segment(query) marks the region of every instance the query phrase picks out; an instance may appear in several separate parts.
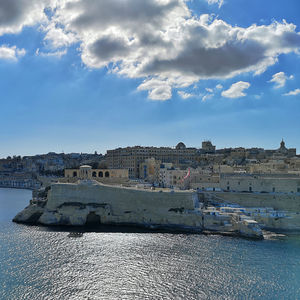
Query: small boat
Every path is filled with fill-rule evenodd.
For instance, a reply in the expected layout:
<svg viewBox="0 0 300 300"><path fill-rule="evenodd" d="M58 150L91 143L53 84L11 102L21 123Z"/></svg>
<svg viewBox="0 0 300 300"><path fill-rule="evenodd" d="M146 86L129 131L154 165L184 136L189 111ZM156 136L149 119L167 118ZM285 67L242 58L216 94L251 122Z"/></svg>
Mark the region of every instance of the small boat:
<svg viewBox="0 0 300 300"><path fill-rule="evenodd" d="M81 232L70 232L68 235L68 237L82 237L83 235L83 233Z"/></svg>

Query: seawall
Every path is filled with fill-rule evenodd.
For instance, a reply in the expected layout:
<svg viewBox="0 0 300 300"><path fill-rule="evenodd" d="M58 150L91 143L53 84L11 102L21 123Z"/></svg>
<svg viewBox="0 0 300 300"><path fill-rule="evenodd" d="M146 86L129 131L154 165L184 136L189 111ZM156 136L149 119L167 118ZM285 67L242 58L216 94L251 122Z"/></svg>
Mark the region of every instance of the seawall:
<svg viewBox="0 0 300 300"><path fill-rule="evenodd" d="M194 209L198 204L198 198L196 193L190 192L163 192L148 190L142 190L104 185L94 181L82 181L78 184L62 183L53 184L48 194L47 200L42 208L38 205L33 204L16 216L14 220L18 222L22 222L29 218L34 223L39 223L45 225L69 225L80 226L88 224L132 224L150 226L164 226L177 227L183 229L192 229L198 231L202 231L202 213ZM33 212L33 218L29 215Z"/></svg>
<svg viewBox="0 0 300 300"><path fill-rule="evenodd" d="M148 190L104 185L94 181L88 180L75 183L57 183L52 185L45 199L37 198L32 200L30 205L17 215L14 219L15 222L49 225L79 226L107 224L143 226L153 228L167 228L171 229L198 232L205 230L216 232L258 238L262 238L262 233L260 228L255 224L245 224L238 218L233 218L230 214L212 215L198 206L200 206L197 193L193 191L176 191Z"/></svg>
<svg viewBox="0 0 300 300"><path fill-rule="evenodd" d="M295 194L273 193L248 193L226 192L212 192L204 194L209 194L215 199L219 201L226 203L235 203L240 205L244 207L272 207L276 210L283 210L293 212L300 212L300 194Z"/></svg>
<svg viewBox="0 0 300 300"><path fill-rule="evenodd" d="M199 194L200 201L217 203L222 204L237 204L242 207L247 208L272 208L279 213L277 214L270 214L263 212L259 212L259 209L250 216L259 223L261 227L272 231L283 232L291 232L300 233L300 194L268 193L247 193L225 192L205 192Z"/></svg>

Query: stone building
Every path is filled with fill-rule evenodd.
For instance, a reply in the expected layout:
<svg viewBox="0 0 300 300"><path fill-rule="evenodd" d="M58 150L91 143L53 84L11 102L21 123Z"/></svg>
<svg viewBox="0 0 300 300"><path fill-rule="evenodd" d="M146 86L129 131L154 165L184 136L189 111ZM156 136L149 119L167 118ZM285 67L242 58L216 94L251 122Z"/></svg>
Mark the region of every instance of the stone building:
<svg viewBox="0 0 300 300"><path fill-rule="evenodd" d="M140 178L149 182L152 183L158 182L159 175L159 171L161 166L161 161L156 160L153 158L149 158L140 164L139 169L140 167L139 174Z"/></svg>
<svg viewBox="0 0 300 300"><path fill-rule="evenodd" d="M212 145L211 141L204 141L203 140L202 145L201 153L206 154L214 154L216 151L216 146Z"/></svg>
<svg viewBox="0 0 300 300"><path fill-rule="evenodd" d="M128 169L130 178L140 178L140 164L144 162L147 159L153 158L162 162L163 163L172 163L178 165L185 161L194 161L197 152L197 148L188 148L180 141L175 148L167 147L145 147L139 146L123 148L119 148L112 150L108 150L106 156L106 160L108 167L112 169L117 168L121 169L124 168Z"/></svg>
<svg viewBox="0 0 300 300"><path fill-rule="evenodd" d="M280 147L276 152L276 154L279 154L290 157L296 156L296 148L286 148L284 140L282 138L281 144L280 142Z"/></svg>
<svg viewBox="0 0 300 300"><path fill-rule="evenodd" d="M100 181L113 179L117 179L121 180L124 179L128 179L128 170L126 169L92 169L92 167L88 165L84 165L77 169L65 169L65 178L76 179L76 180L81 179L92 179Z"/></svg>
<svg viewBox="0 0 300 300"><path fill-rule="evenodd" d="M294 148L287 149L283 140L281 143L279 149L273 150L265 150L262 148L252 148L248 149L241 147L220 149L216 150L216 147L209 141L203 141L201 149L186 147L184 143L180 142L175 148L165 147L143 147L139 146L123 148L119 148L112 150L108 150L106 156L106 161L109 168L113 169L115 168L120 169L124 168L128 169L130 178L145 178L144 173L144 168L140 168L141 164L145 162L146 159L151 159L152 158L163 163L172 163L176 167L184 168L189 167L195 168L199 166L228 165L231 166L242 165L246 166L255 161L259 163L264 162L268 162L268 160L276 160L296 157L296 149Z"/></svg>
<svg viewBox="0 0 300 300"><path fill-rule="evenodd" d="M199 190L219 191L220 189L220 178L218 174L208 175L210 174L204 174L193 172L191 175L189 182L189 187L195 189Z"/></svg>
<svg viewBox="0 0 300 300"><path fill-rule="evenodd" d="M186 170L173 169L161 168L159 171L159 185L163 187L171 188L176 187L180 188L184 188L187 183L188 182L184 180L184 178L187 174L188 171Z"/></svg>
<svg viewBox="0 0 300 300"><path fill-rule="evenodd" d="M246 192L269 193L300 193L300 176L285 174L220 174L220 188L225 191Z"/></svg>

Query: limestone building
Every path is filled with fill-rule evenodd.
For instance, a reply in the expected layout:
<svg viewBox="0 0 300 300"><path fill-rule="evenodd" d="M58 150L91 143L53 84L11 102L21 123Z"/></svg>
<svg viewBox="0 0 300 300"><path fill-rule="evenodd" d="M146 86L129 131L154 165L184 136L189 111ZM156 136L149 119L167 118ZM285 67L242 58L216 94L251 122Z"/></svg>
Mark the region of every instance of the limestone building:
<svg viewBox="0 0 300 300"><path fill-rule="evenodd" d="M212 145L211 141L203 141L202 143L202 147L201 152L204 154L214 154L216 151L216 146Z"/></svg>
<svg viewBox="0 0 300 300"><path fill-rule="evenodd" d="M189 148L184 145L181 141L175 148L167 147L145 147L139 146L123 148L119 148L112 150L108 150L106 156L106 160L109 168L113 169L117 168L121 169L124 168L128 169L130 178L140 178L140 164L144 162L147 159L153 158L162 162L163 163L172 163L176 165L186 161L194 161L197 153L197 148Z"/></svg>
<svg viewBox="0 0 300 300"><path fill-rule="evenodd" d="M65 178L70 179L78 180L79 179L93 179L98 181L102 181L106 180L107 181L120 180L120 181L128 179L128 170L126 169L92 169L92 167L88 165L84 165L77 169L65 169Z"/></svg>
<svg viewBox="0 0 300 300"><path fill-rule="evenodd" d="M161 166L161 161L158 161L153 158L149 158L140 164L139 168L140 168L139 172L140 178L152 183L158 182L159 175L159 171Z"/></svg>
<svg viewBox="0 0 300 300"><path fill-rule="evenodd" d="M220 185L221 189L225 191L246 192L269 193L300 193L300 176L285 174L220 174Z"/></svg>

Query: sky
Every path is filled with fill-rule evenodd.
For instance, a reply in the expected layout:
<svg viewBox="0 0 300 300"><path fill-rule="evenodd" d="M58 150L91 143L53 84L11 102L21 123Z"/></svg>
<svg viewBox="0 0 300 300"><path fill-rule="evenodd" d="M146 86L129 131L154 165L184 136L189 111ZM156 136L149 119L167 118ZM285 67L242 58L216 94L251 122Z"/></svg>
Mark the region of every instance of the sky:
<svg viewBox="0 0 300 300"><path fill-rule="evenodd" d="M201 147L202 140L211 140L217 148L232 147L262 147L266 149L277 149L283 137L287 147L300 149L300 0L290 0L137 0L0 0L0 140L0 157L11 155L31 155L52 152L96 152L105 154L108 149L137 145L150 146L174 146L181 141L189 147Z"/></svg>

